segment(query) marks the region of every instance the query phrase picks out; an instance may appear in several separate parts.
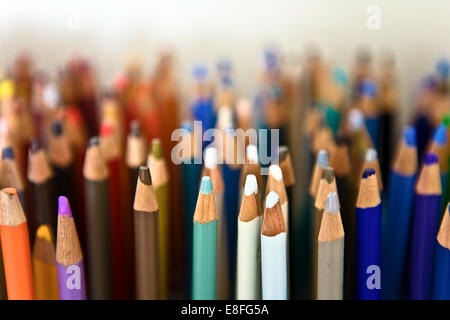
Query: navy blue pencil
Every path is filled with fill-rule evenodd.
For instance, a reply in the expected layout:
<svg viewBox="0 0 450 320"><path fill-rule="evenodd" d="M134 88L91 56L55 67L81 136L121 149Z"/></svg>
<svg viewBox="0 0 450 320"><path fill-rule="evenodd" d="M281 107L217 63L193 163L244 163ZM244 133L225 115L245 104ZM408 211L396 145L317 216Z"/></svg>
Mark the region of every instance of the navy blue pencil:
<svg viewBox="0 0 450 320"><path fill-rule="evenodd" d="M363 173L356 205L356 226L357 276L357 299L362 300L377 300L381 298L381 243L382 205L379 192L375 170L371 168L366 168Z"/></svg>
<svg viewBox="0 0 450 320"><path fill-rule="evenodd" d="M447 181L448 167L447 137L447 129L445 124L441 124L434 131L432 140L431 140L429 148L427 152L436 154L438 156L439 160L440 175L442 190L445 190ZM444 197L442 197L441 202L441 208L440 213L446 210L445 209Z"/></svg>
<svg viewBox="0 0 450 320"><path fill-rule="evenodd" d="M447 205L437 237L436 254L434 274L434 293L433 298L437 300L450 300L450 228L449 205Z"/></svg>
<svg viewBox="0 0 450 320"><path fill-rule="evenodd" d="M411 247L410 269L409 290L410 298L416 300L425 300L432 298L433 272L435 241L437 233L440 205L441 191L441 187L439 165L439 160L437 155L433 153L428 153L425 157L424 163L415 188L415 198L413 216Z"/></svg>
<svg viewBox="0 0 450 320"><path fill-rule="evenodd" d="M414 127L409 126L405 129L403 137L394 160L390 175L387 211L385 219L383 234L383 259L382 263L383 275L382 281L383 293L383 299L399 299L404 297L405 292L404 288L406 257L409 236L414 199L414 186L416 179L418 164L416 140L416 131Z"/></svg>

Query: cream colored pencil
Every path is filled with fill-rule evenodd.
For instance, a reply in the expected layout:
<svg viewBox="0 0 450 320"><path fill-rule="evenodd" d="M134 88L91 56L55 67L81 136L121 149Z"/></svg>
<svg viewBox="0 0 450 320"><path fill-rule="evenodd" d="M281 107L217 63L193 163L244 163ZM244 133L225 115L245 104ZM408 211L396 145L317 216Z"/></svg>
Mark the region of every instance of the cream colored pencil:
<svg viewBox="0 0 450 320"><path fill-rule="evenodd" d="M241 300L257 300L261 298L261 282L260 249L260 237L262 218L262 210L258 190L257 180L255 175L247 175L245 183L245 187L238 219L238 235L237 266L236 299Z"/></svg>

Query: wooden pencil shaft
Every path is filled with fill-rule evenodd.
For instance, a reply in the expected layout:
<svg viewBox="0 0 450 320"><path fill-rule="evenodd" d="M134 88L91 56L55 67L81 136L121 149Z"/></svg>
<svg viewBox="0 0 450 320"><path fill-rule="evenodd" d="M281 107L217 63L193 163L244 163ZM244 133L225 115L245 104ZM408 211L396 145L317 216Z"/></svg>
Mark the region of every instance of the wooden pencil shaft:
<svg viewBox="0 0 450 320"><path fill-rule="evenodd" d="M111 248L110 225L108 193L108 183L107 179L99 182L85 179L85 187L87 230L88 255L89 287L88 293L92 299L101 300L111 299L111 288L112 277L111 274Z"/></svg>

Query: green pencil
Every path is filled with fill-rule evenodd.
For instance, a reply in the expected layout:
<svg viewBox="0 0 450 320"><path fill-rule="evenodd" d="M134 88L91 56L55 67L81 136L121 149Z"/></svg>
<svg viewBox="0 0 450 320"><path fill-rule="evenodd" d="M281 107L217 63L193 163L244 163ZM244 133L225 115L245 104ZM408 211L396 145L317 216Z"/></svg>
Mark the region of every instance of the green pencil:
<svg viewBox="0 0 450 320"><path fill-rule="evenodd" d="M204 176L201 181L200 190L194 215L193 220L194 225L193 230L193 260L192 299L197 300L216 300L216 287L217 247L218 225L218 217L215 205L212 183L209 176Z"/></svg>

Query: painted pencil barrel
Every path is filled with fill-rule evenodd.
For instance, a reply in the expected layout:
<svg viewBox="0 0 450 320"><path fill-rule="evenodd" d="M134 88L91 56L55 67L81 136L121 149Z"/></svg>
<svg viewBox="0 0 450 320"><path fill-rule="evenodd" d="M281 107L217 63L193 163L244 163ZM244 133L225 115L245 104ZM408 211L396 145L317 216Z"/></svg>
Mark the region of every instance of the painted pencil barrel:
<svg viewBox="0 0 450 320"><path fill-rule="evenodd" d="M287 300L287 268L286 245L286 233L284 232L272 237L261 235L261 262L262 284L262 298L265 300Z"/></svg>
<svg viewBox="0 0 450 320"><path fill-rule="evenodd" d="M436 195L420 195L416 194L415 199L413 218L411 248L411 265L409 286L410 290L410 298L415 300L430 299L432 294L432 280L434 258L435 242L437 232L440 203L440 196Z"/></svg>
<svg viewBox="0 0 450 320"><path fill-rule="evenodd" d="M192 299L197 300L212 300L216 299L216 283L217 279L216 275L217 253L217 243L218 222L217 220L207 223L194 222L193 241L193 262Z"/></svg>
<svg viewBox="0 0 450 320"><path fill-rule="evenodd" d="M365 119L365 124L368 132L373 143L376 148L377 149L378 149L379 141L380 121L379 117L375 117L371 118L369 117Z"/></svg>
<svg viewBox="0 0 450 320"><path fill-rule="evenodd" d="M81 261L76 264L65 266L57 262L58 285L59 289L60 300L86 300L86 290L83 261Z"/></svg>
<svg viewBox="0 0 450 320"><path fill-rule="evenodd" d="M357 246L357 298L360 300L379 300L381 296L381 236L382 204L380 202L377 206L363 209L357 207L356 214L356 222L357 228L356 232Z"/></svg>
<svg viewBox="0 0 450 320"><path fill-rule="evenodd" d="M436 246L436 256L434 274L434 289L433 298L437 300L450 300L450 250L444 247L437 243Z"/></svg>
<svg viewBox="0 0 450 320"><path fill-rule="evenodd" d="M344 262L343 260L344 254L337 255L333 253L338 252L344 252L344 246L345 240L343 238L329 242L323 242L319 241L318 246L318 270L317 299L320 300L343 300L343 277L338 278L336 275L343 275Z"/></svg>
<svg viewBox="0 0 450 320"><path fill-rule="evenodd" d="M411 224L412 213L414 194L414 185L416 176L403 176L394 171L391 171L389 187L388 204L384 233L383 258L383 276L382 280L383 294L383 299L396 299L400 298L403 280L405 280L406 268L406 255L408 248L409 233Z"/></svg>
<svg viewBox="0 0 450 320"><path fill-rule="evenodd" d="M110 223L108 197L108 180L100 182L85 180L86 191L87 217L88 262L89 280L89 294L92 299L110 299L112 294L111 289L111 284L112 280L111 269Z"/></svg>
<svg viewBox="0 0 450 320"><path fill-rule="evenodd" d="M237 278L236 299L241 300L257 300L261 298L261 270L260 243L261 217L258 217L248 222L238 221L238 235ZM245 235L254 235L253 237L249 236L245 237Z"/></svg>
<svg viewBox="0 0 450 320"><path fill-rule="evenodd" d="M222 166L224 182L224 210L226 218L227 230L228 252L228 265L230 282L234 284L236 264L236 255L237 223L237 217L239 210L239 202L238 204L239 197L237 191L239 189L240 169L236 169L224 164Z"/></svg>

